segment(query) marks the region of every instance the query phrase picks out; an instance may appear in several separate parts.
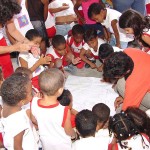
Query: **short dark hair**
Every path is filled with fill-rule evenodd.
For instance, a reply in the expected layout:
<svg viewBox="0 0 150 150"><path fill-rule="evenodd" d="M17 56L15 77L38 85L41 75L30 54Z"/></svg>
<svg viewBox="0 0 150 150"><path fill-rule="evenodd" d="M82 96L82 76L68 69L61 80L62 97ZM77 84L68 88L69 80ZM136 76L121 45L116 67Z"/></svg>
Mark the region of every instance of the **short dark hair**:
<svg viewBox="0 0 150 150"><path fill-rule="evenodd" d="M64 84L64 76L62 72L63 71L59 71L61 70L54 68L50 68L52 69L48 69L42 72L39 76L39 82L40 90L45 94L49 96L51 96L55 94L60 88L63 88Z"/></svg>
<svg viewBox="0 0 150 150"><path fill-rule="evenodd" d="M92 19L93 14L94 15L97 15L102 11L100 10L104 10L105 9L102 4L98 3L93 3L89 6L88 11L88 17Z"/></svg>
<svg viewBox="0 0 150 150"><path fill-rule="evenodd" d="M96 115L92 113L92 111L85 109L87 110L83 110L78 113L75 118L76 129L77 129L81 136L85 138L86 137L90 136L94 136L96 131L97 122L97 118Z"/></svg>
<svg viewBox="0 0 150 150"><path fill-rule="evenodd" d="M126 74L129 69L131 71L127 74L127 78L131 73L132 71L134 66L134 62L133 61L126 53L122 52L114 52L109 58L105 60L103 68L103 77L107 79L115 79L116 77L120 77ZM126 76L125 77L126 79Z"/></svg>
<svg viewBox="0 0 150 150"><path fill-rule="evenodd" d="M21 9L21 7L18 3L11 0L0 0L0 24L5 25L7 21L11 20L15 14L16 14L20 13Z"/></svg>
<svg viewBox="0 0 150 150"><path fill-rule="evenodd" d="M42 39L42 37L38 31L39 30L33 29L29 29L31 30L28 30L25 36L28 40L32 41L33 39L37 37L41 37Z"/></svg>
<svg viewBox="0 0 150 150"><path fill-rule="evenodd" d="M150 29L150 18L149 16L145 16L145 17L141 14L138 12L132 9L128 9L130 10L125 10L127 11L123 12L119 19L119 24L120 28L132 28L134 32L134 35L136 39L141 39L141 37L145 29Z"/></svg>
<svg viewBox="0 0 150 150"><path fill-rule="evenodd" d="M82 25L78 24L74 25L72 29L72 33L73 35L80 34L84 35L84 29Z"/></svg>
<svg viewBox="0 0 150 150"><path fill-rule="evenodd" d="M98 53L99 59L105 59L109 57L114 51L113 47L109 44L107 43L103 43L105 44L101 44L99 48L99 55Z"/></svg>
<svg viewBox="0 0 150 150"><path fill-rule="evenodd" d="M60 104L64 106L69 106L71 102L71 92L69 90L65 89L64 88L62 95L61 96L57 98Z"/></svg>
<svg viewBox="0 0 150 150"><path fill-rule="evenodd" d="M27 97L27 85L31 82L28 76L24 74L20 73L15 73L4 81L1 87L1 94L3 102L10 106L14 106L18 104L19 102Z"/></svg>
<svg viewBox="0 0 150 150"><path fill-rule="evenodd" d="M85 42L88 42L92 40L93 39L97 38L97 31L95 29L91 28L89 29L85 32L84 37Z"/></svg>
<svg viewBox="0 0 150 150"><path fill-rule="evenodd" d="M15 71L15 73L19 73L26 74L29 76L32 75L32 71L30 69L23 67L18 67Z"/></svg>
<svg viewBox="0 0 150 150"><path fill-rule="evenodd" d="M52 44L54 48L56 48L60 45L62 44L66 44L66 40L65 40L64 36L60 35L55 35L52 39Z"/></svg>
<svg viewBox="0 0 150 150"><path fill-rule="evenodd" d="M99 103L97 104L92 108L92 112L98 117L98 121L101 123L106 123L108 121L110 114L110 108L106 105L103 103Z"/></svg>

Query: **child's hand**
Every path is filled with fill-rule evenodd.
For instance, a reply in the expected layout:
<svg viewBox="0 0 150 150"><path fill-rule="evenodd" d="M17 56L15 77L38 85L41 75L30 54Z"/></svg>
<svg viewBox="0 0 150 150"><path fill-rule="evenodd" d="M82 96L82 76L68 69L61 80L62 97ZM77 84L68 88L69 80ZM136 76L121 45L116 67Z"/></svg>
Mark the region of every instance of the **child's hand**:
<svg viewBox="0 0 150 150"><path fill-rule="evenodd" d="M40 51L39 47L33 46L31 48L31 52L35 58L39 56L40 56Z"/></svg>
<svg viewBox="0 0 150 150"><path fill-rule="evenodd" d="M92 69L98 68L97 67L95 63L91 63L89 64Z"/></svg>
<svg viewBox="0 0 150 150"><path fill-rule="evenodd" d="M121 45L122 44L118 43L117 42L116 47L119 47L121 50Z"/></svg>
<svg viewBox="0 0 150 150"><path fill-rule="evenodd" d="M81 62L81 58L77 57L78 58L73 58L72 60L72 64L76 65L77 64Z"/></svg>
<svg viewBox="0 0 150 150"><path fill-rule="evenodd" d="M97 67L97 71L102 72L103 70L103 63L101 66Z"/></svg>
<svg viewBox="0 0 150 150"><path fill-rule="evenodd" d="M45 56L42 54L39 60L40 64L40 65L49 64L50 64L51 60L51 57L47 56Z"/></svg>
<svg viewBox="0 0 150 150"><path fill-rule="evenodd" d="M114 103L114 106L116 110L120 105L121 104L123 103L123 99L120 95L119 97L117 97Z"/></svg>

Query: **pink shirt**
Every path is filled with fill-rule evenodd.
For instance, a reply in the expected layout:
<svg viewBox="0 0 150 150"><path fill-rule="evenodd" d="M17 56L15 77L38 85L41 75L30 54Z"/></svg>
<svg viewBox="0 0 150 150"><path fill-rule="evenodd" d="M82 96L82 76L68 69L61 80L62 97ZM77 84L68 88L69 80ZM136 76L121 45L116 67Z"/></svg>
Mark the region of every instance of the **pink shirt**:
<svg viewBox="0 0 150 150"><path fill-rule="evenodd" d="M89 6L93 3L99 3L99 0L89 0L85 1L83 0L82 4L82 8L84 15L85 21L86 19L86 24L96 24L96 22L91 20L91 19L88 18L88 10Z"/></svg>

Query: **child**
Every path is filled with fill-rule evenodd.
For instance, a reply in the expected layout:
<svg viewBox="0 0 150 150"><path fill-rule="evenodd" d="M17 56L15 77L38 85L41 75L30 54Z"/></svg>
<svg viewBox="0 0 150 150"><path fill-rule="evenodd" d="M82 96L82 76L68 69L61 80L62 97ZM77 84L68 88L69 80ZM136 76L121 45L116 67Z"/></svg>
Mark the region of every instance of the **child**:
<svg viewBox="0 0 150 150"><path fill-rule="evenodd" d="M87 68L91 67L92 69L96 68L96 69L100 68L94 63L96 63L96 59L98 59L98 49L101 44L105 43L105 41L101 40L103 39L98 38L96 30L92 29L90 29L86 31L84 37L85 42L86 42L81 50L80 56L82 60L86 63L85 67Z"/></svg>
<svg viewBox="0 0 150 150"><path fill-rule="evenodd" d="M148 53L150 53L150 20L148 16L145 16L145 17L141 15L141 14L134 10L131 9L126 11L120 16L119 23L120 28L124 29L127 34L133 34L136 40L139 41L139 42L142 46L143 50L144 51Z"/></svg>
<svg viewBox="0 0 150 150"><path fill-rule="evenodd" d="M133 40L133 38L132 37L128 37L123 30L121 30L118 26L118 22L119 18L121 15L121 13L115 10L109 8L105 8L100 4L96 3L92 3L94 4L91 4L88 10L88 14L89 18L96 21L102 23L102 24L105 28L104 35L105 33L105 38L112 46L116 46L123 49L127 47L128 46L128 42ZM112 36L110 34L111 32Z"/></svg>
<svg viewBox="0 0 150 150"><path fill-rule="evenodd" d="M99 71L102 71L103 69L103 64L106 58L109 58L107 57L111 56L111 54L115 52L121 51L123 50L119 48L114 46L113 47L109 44L107 43L103 43L105 44L101 44L99 48L99 52L98 57L99 55L99 60L102 62L101 69L99 67Z"/></svg>
<svg viewBox="0 0 150 150"><path fill-rule="evenodd" d="M74 109L72 108L73 104L73 100L71 92L68 90L64 89L64 90L61 96L59 97L58 98L59 103L64 106L69 106L71 113L71 122L73 129L75 126L75 117L78 112Z"/></svg>
<svg viewBox="0 0 150 150"><path fill-rule="evenodd" d="M43 98L33 98L33 100L31 105L32 115L33 113L32 119L34 123L38 125L40 137L42 144L44 150L61 150L59 149L66 150L70 150L71 148L71 138L69 137L75 138L76 135L74 131L71 126L70 115L70 110L67 106L63 106L58 103L60 102L56 99L62 94L64 86L64 77L63 73L59 70L55 68L51 68L44 71L40 74L39 79L39 83L41 91L43 95Z"/></svg>
<svg viewBox="0 0 150 150"><path fill-rule="evenodd" d="M112 141L113 137L112 139L113 136L110 136L108 128L108 124L110 113L110 108L106 105L102 103L100 103L96 104L92 109L92 112L96 115L98 119L97 124L97 131L95 135L97 137L101 137L105 139L106 140L108 141L104 143L102 144L105 145L107 148L108 146Z"/></svg>
<svg viewBox="0 0 150 150"><path fill-rule="evenodd" d="M34 57L32 53L28 52L29 53L25 52L27 53L20 53L19 56L19 62L21 67L24 67L29 68L32 72L33 77L32 80L32 85L39 90L38 81L38 76L44 69L45 68L41 65L48 64L50 64L51 58L43 55L39 56L36 58ZM42 38L37 30L33 29L29 30L26 34L26 38L33 42L34 42L34 44L38 47L40 47L41 41L42 43Z"/></svg>
<svg viewBox="0 0 150 150"><path fill-rule="evenodd" d="M59 35L55 35L53 39L52 40L52 45L47 51L47 56L50 56L52 60L49 66L51 69L52 67L57 68L62 69L62 68L71 64L75 65L79 63L80 63L80 59L79 57L75 58L70 48L66 42L65 38L63 37L65 36Z"/></svg>
<svg viewBox="0 0 150 150"><path fill-rule="evenodd" d="M150 145L149 143L149 139L148 139L140 133L139 129L135 126L137 125L133 123L132 120L126 113L122 112L120 113L115 115L110 119L109 124L109 131L112 133L114 133L114 135L118 141L119 142L113 145L114 150L128 149L139 150L144 150L149 149Z"/></svg>
<svg viewBox="0 0 150 150"><path fill-rule="evenodd" d="M32 98L31 91L32 86L30 80L28 76L24 74L16 73L11 76L4 81L1 88L1 93L3 101L3 108L1 111L1 129L3 137L5 149L22 149L27 150L31 149L38 150L37 140L36 139L33 133L34 128L27 114L26 110L20 108L24 105L28 103L31 99Z"/></svg>
<svg viewBox="0 0 150 150"><path fill-rule="evenodd" d="M77 131L81 137L81 139L74 142L72 146L72 150L80 150L84 149L89 150L98 150L100 148L102 150L107 150L108 146L102 145L106 142L105 138L104 141L102 138L96 137L95 136L97 124L97 119L96 115L91 112L93 111L87 110L83 110L77 114L75 119L76 127Z"/></svg>
<svg viewBox="0 0 150 150"><path fill-rule="evenodd" d="M74 55L76 56L74 57L80 57L80 51L82 48L84 44L84 38L83 40L84 36L84 27L83 29L82 25L77 24L73 26L72 31L72 36L67 39L67 43L72 50ZM76 66L80 69L84 67L84 63L83 61L79 63L81 64Z"/></svg>
<svg viewBox="0 0 150 150"><path fill-rule="evenodd" d="M150 127L149 129L150 125L150 119L146 113L138 108L134 107L128 107L125 112L125 113L129 114L128 115L133 121L136 126L140 132L140 133L148 135L150 139Z"/></svg>

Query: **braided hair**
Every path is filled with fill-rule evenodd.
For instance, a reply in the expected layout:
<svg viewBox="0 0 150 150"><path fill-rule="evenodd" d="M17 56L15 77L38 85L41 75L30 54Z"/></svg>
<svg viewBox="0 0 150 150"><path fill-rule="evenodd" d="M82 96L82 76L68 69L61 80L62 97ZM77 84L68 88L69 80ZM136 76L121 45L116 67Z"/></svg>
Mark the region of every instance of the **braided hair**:
<svg viewBox="0 0 150 150"><path fill-rule="evenodd" d="M110 133L114 133L115 137L117 138L117 142L120 144L121 148L130 148L128 147L122 143L122 141L128 139L128 138L133 136L136 135L140 134L141 136L140 132L134 124L132 120L129 118L127 114L122 111L121 113L117 114L110 118L109 125L109 127L108 125L109 131ZM142 140L143 141L144 141L143 137Z"/></svg>

